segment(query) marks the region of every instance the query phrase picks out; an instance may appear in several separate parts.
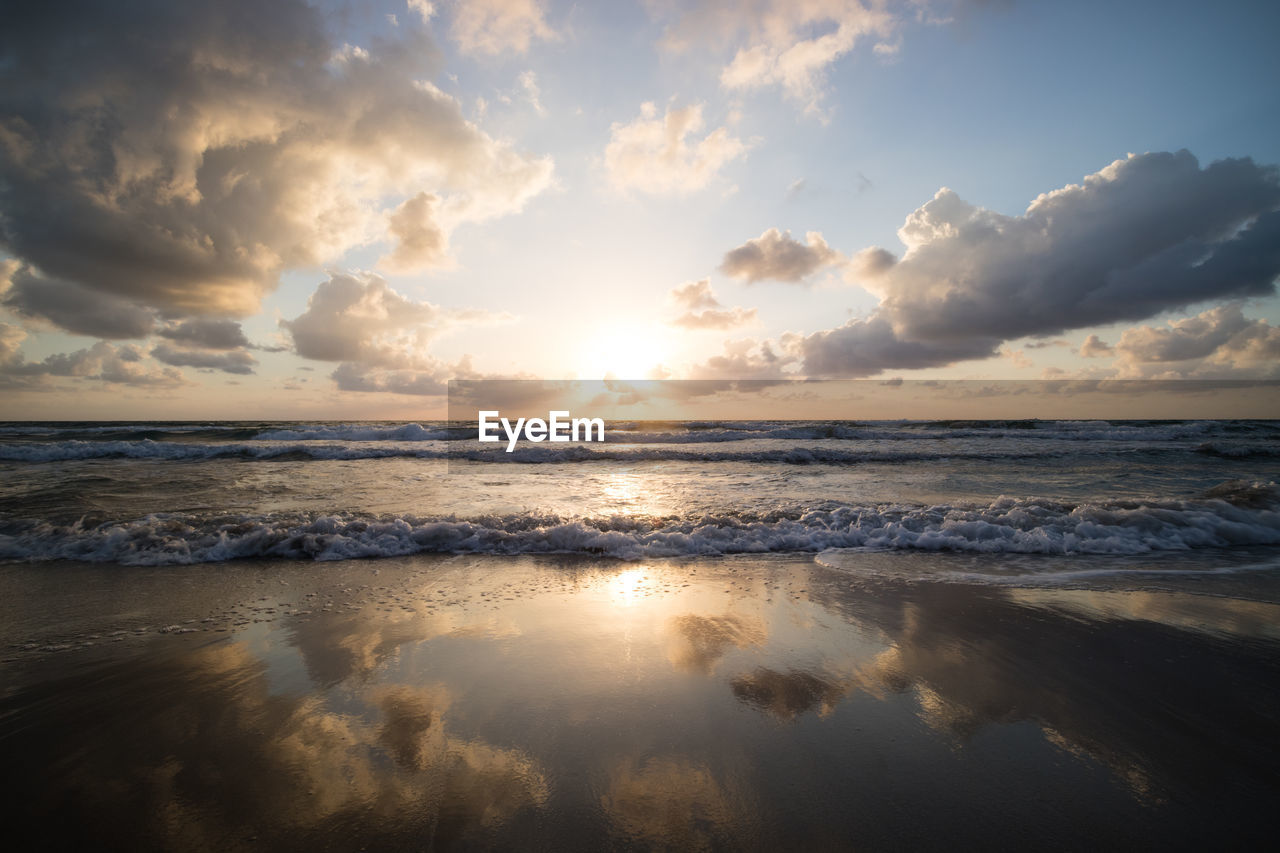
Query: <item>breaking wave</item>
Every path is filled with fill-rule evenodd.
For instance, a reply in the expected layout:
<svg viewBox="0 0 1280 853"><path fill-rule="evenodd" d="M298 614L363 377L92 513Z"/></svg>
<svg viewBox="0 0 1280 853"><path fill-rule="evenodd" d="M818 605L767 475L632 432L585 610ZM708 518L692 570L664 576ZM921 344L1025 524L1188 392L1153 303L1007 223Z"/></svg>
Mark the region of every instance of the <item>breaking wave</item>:
<svg viewBox="0 0 1280 853"><path fill-rule="evenodd" d="M0 535L0 559L15 561L73 560L138 565L186 564L263 557L330 560L436 553L529 554L589 554L623 559L780 552L820 552L832 549L911 550L1030 554L1093 554L1126 555L1205 548L1280 544L1280 517L1275 484L1232 483L1199 500L1071 505L1044 499L1002 497L984 506L833 506L766 513L740 513L658 518L619 516L587 518L538 513L521 513L470 518L401 516L359 517L347 514L282 517L159 515L97 525L33 522Z"/></svg>

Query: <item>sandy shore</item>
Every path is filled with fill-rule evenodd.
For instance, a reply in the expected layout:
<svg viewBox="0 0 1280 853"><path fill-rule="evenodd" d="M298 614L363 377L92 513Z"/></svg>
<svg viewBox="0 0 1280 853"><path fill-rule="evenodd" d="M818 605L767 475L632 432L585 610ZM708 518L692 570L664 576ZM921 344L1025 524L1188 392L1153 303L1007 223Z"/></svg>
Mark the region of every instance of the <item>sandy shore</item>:
<svg viewBox="0 0 1280 853"><path fill-rule="evenodd" d="M724 848L763 849L1027 847L1058 849L1198 847L1264 842L1280 827L1270 807L1280 790L1280 605L1178 591L1027 589L860 577L802 556L641 563L486 556L409 558L323 564L262 562L159 569L41 565L0 567L0 739L5 757L4 824L19 848L172 849Z"/></svg>

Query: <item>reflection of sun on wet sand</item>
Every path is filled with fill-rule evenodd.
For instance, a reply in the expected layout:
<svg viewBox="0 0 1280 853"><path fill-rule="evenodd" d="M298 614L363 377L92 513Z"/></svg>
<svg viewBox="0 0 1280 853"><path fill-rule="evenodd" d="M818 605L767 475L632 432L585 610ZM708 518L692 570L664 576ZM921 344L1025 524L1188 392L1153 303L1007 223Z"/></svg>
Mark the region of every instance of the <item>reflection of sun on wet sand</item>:
<svg viewBox="0 0 1280 853"><path fill-rule="evenodd" d="M980 587L962 584L866 582L803 558L656 561L639 564L561 558L384 560L289 574L285 596L318 603L306 612L277 605L253 564L229 565L204 602L190 588L204 576L156 575L155 589L182 582L187 610L154 622L201 625L200 610L238 610L223 599L237 589L259 617L184 634L150 632L150 638L8 660L0 732L10 758L3 767L14 837L143 849L555 847L740 848L967 845L991 837L990 802L1000 802L999 829L1011 837L1063 839L1064 846L1206 840L1227 820L1233 840L1263 838L1275 822L1261 809L1278 762L1271 736L1280 707L1274 604L1180 594ZM93 594L78 606L80 636L90 636L139 601ZM1090 820L1079 820L1065 804L1088 802Z"/></svg>

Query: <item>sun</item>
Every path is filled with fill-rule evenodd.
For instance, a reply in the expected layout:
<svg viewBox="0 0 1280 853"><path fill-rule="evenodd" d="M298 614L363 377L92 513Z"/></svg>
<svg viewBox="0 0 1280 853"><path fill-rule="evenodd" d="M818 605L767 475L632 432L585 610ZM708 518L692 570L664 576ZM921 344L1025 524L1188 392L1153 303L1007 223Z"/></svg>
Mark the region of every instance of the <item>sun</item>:
<svg viewBox="0 0 1280 853"><path fill-rule="evenodd" d="M578 354L579 376L588 379L612 378L621 379L639 379L658 378L656 371L666 366L670 350L667 330L656 324L625 323L608 325L586 339Z"/></svg>

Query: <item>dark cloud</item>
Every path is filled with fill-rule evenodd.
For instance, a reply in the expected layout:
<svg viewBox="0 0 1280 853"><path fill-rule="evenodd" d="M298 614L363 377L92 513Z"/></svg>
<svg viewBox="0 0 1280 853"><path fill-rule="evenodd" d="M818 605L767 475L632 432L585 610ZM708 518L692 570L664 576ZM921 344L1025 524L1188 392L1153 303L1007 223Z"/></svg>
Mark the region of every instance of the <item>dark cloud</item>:
<svg viewBox="0 0 1280 853"><path fill-rule="evenodd" d="M37 275L25 264L12 273L0 304L25 317L46 321L72 333L107 339L145 338L152 330L156 321L155 312L129 300L81 286L64 280Z"/></svg>
<svg viewBox="0 0 1280 853"><path fill-rule="evenodd" d="M755 323L758 319L758 309L737 307L727 309L716 298L711 288L709 279L702 279L673 289L670 293L671 300L678 306L684 309L684 313L670 321L672 325L692 329L726 330Z"/></svg>
<svg viewBox="0 0 1280 853"><path fill-rule="evenodd" d="M366 47L330 43L322 11L297 0L176 5L165 0L18 2L8 4L0 37L0 246L47 277L20 290L22 306L71 330L89 332L83 317L46 307L54 298L36 291L74 285L134 302L170 317L251 314L284 269L317 265L356 245L388 237L386 207L428 191L441 200L414 227L446 233L455 225L515 211L550 183L551 161L520 154L465 119L456 100L428 82L439 70L439 53L422 26L399 26L394 41L371 36ZM145 319L126 330L135 335Z"/></svg>
<svg viewBox="0 0 1280 853"><path fill-rule="evenodd" d="M214 350L230 350L247 348L251 346L238 323L232 320L222 319L197 318L169 324L158 329L157 334L182 345Z"/></svg>
<svg viewBox="0 0 1280 853"><path fill-rule="evenodd" d="M251 354L244 350L234 350L225 352L178 348L162 343L151 350L151 356L157 360L168 365L220 370L227 373L244 375L253 374L257 361Z"/></svg>
<svg viewBox="0 0 1280 853"><path fill-rule="evenodd" d="M795 350L803 359L803 372L810 376L867 376L891 369L911 369L933 367L963 360L988 357L996 354L1000 340L982 337L941 341L903 340L886 317L878 314L869 318L855 320L835 329L814 333L794 341Z"/></svg>
<svg viewBox="0 0 1280 853"><path fill-rule="evenodd" d="M1280 270L1280 182L1276 168L1260 166L1248 158L1218 161L1202 169L1189 151L1129 156L1070 186L1039 196L1022 216L1010 217L970 205L946 188L910 216L898 233L908 251L891 265L877 248L876 263L862 265L862 273L881 265L882 272L860 280L883 300L872 316L796 340L794 346L809 376L865 376L887 369L934 367L997 354L1004 341L1026 336L1043 337L1090 326L1141 319L1206 300L1270 295Z"/></svg>
<svg viewBox="0 0 1280 853"><path fill-rule="evenodd" d="M830 248L819 232L807 232L804 244L794 240L789 233L770 228L761 235L726 253L720 269L727 275L753 282L769 279L794 283L802 280L826 266L843 261L841 254Z"/></svg>

